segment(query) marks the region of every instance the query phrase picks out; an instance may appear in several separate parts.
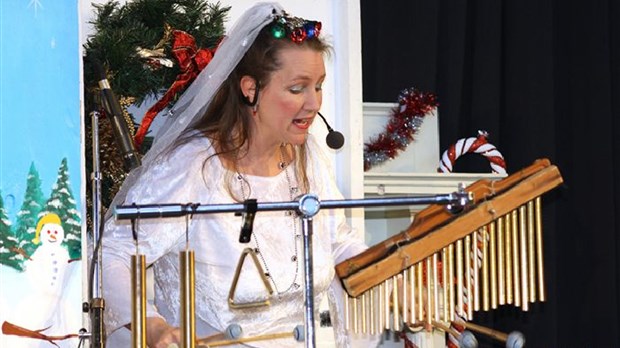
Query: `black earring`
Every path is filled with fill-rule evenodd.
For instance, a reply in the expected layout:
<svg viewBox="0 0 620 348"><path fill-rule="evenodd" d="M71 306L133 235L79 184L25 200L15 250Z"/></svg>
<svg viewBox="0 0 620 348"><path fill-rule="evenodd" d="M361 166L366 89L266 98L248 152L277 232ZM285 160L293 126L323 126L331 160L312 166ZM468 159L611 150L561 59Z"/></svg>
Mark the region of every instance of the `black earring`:
<svg viewBox="0 0 620 348"><path fill-rule="evenodd" d="M252 107L256 105L258 100L259 90L259 85L257 82L256 86L253 100L250 100L248 96L244 95L242 95L242 99L245 104Z"/></svg>

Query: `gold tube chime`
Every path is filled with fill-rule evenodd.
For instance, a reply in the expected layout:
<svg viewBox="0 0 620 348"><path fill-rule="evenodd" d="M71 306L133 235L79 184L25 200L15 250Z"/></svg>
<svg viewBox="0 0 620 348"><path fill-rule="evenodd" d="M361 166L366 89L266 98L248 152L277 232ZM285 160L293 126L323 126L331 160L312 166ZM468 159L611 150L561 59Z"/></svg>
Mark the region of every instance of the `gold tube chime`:
<svg viewBox="0 0 620 348"><path fill-rule="evenodd" d="M403 289L402 294L402 322L406 324L411 322L409 319L410 305L409 292L405 289ZM402 271L402 284L404 285L408 284L408 270L406 269Z"/></svg>
<svg viewBox="0 0 620 348"><path fill-rule="evenodd" d="M504 254L505 268L505 272L506 300L505 304L512 304L513 302L512 261L512 236L511 232L512 228L511 215L509 212L504 219L504 225L505 231L504 238L505 250Z"/></svg>
<svg viewBox="0 0 620 348"><path fill-rule="evenodd" d="M542 225L541 208L541 198L537 197L535 200L535 204L534 211L535 219L536 251L536 259L538 282L538 299L542 302L546 301L546 296L544 278L543 255Z"/></svg>
<svg viewBox="0 0 620 348"><path fill-rule="evenodd" d="M457 311L456 311L459 316L464 317L465 315L464 299L463 272L464 269L463 264L463 240L461 239L456 242L456 263L457 279L456 277L457 285L456 295L457 297Z"/></svg>
<svg viewBox="0 0 620 348"><path fill-rule="evenodd" d="M384 306L385 304L384 311L384 326L385 330L389 331L390 329L390 293L391 293L390 288L391 288L389 284L390 280L389 278L385 281L384 286Z"/></svg>
<svg viewBox="0 0 620 348"><path fill-rule="evenodd" d="M377 329L379 333L383 332L385 319L385 312L383 309L386 305L385 301L385 297L384 295L386 291L383 283L382 282L379 286L379 292L378 296L379 300L379 307L378 311L379 315L378 318L379 320Z"/></svg>
<svg viewBox="0 0 620 348"><path fill-rule="evenodd" d="M343 313L344 311L345 330L349 331L351 330L350 307L350 302L348 295L344 294L344 299L343 304L344 302L344 308Z"/></svg>
<svg viewBox="0 0 620 348"><path fill-rule="evenodd" d="M393 321L392 330L396 332L401 331L400 324L400 313L399 315L400 310L399 297L398 280L398 276L394 275L392 278L392 316Z"/></svg>
<svg viewBox="0 0 620 348"><path fill-rule="evenodd" d="M146 348L146 293L146 276L145 255L139 254L131 255L131 280L132 302L132 306L131 339L133 348Z"/></svg>
<svg viewBox="0 0 620 348"><path fill-rule="evenodd" d="M472 266L471 239L471 235L467 235L465 238L465 294L467 300L466 305L465 317L469 320L473 320L473 309L472 300L473 296L472 275Z"/></svg>
<svg viewBox="0 0 620 348"><path fill-rule="evenodd" d="M352 302L351 306L353 310L352 319L353 317L353 332L358 333L359 333L359 322L358 303L358 298L354 298Z"/></svg>
<svg viewBox="0 0 620 348"><path fill-rule="evenodd" d="M431 261L429 256L425 261L426 271L426 275L425 279L426 283L426 297L425 301L426 305L426 318L427 324L431 325L433 312L432 309L432 299L431 290L432 286L431 275Z"/></svg>
<svg viewBox="0 0 620 348"><path fill-rule="evenodd" d="M376 312L376 303L375 299L377 295L377 291L376 288L374 288L370 290L369 308L370 324L370 333L371 335L375 335L379 333L377 329L376 319L377 319L375 314Z"/></svg>
<svg viewBox="0 0 620 348"><path fill-rule="evenodd" d="M490 280L491 302L491 309L496 309L498 305L498 270L503 267L498 267L498 258L497 249L496 226L495 222L491 222L488 227L489 237L489 248L490 256L489 260L490 268Z"/></svg>
<svg viewBox="0 0 620 348"><path fill-rule="evenodd" d="M410 297L409 295L410 301L410 319L408 323L412 325L412 324L416 322L417 317L416 306L417 303L416 298L416 287L415 283L416 279L415 270L415 265L408 268L409 274L409 283L408 281L410 292L409 290Z"/></svg>
<svg viewBox="0 0 620 348"><path fill-rule="evenodd" d="M507 303L506 296L506 278L505 273L506 267L505 263L504 250L505 233L504 226L504 218L500 217L497 221L496 239L497 241L497 269L498 291L498 305L503 305Z"/></svg>
<svg viewBox="0 0 620 348"><path fill-rule="evenodd" d="M432 283L428 287L433 289L432 295L433 295L429 302L433 302L433 308L434 320L438 321L440 320L439 315L439 290L440 284L439 286L438 263L438 254L434 253L432 257L432 268L428 272L432 274Z"/></svg>
<svg viewBox="0 0 620 348"><path fill-rule="evenodd" d="M480 263L478 245L479 238L480 236L479 231L474 231L472 236L471 251L472 272L471 276L472 276L473 307L472 311L478 311L480 308L480 298L479 275L479 271ZM473 319L473 312L472 317Z"/></svg>
<svg viewBox="0 0 620 348"><path fill-rule="evenodd" d="M481 244L482 262L481 266L482 280L482 308L485 312L489 310L490 293L489 292L489 251L487 227L483 226L480 232L481 236Z"/></svg>
<svg viewBox="0 0 620 348"><path fill-rule="evenodd" d="M527 311L529 308L529 291L528 280L529 282L528 273L528 258L526 238L527 234L526 209L525 205L522 205L519 209L518 215L519 217L518 224L519 222L519 237L520 251L521 283L521 295L522 293L521 307L523 311Z"/></svg>
<svg viewBox="0 0 620 348"><path fill-rule="evenodd" d="M449 308L448 304L449 288L448 278L449 274L449 270L448 248L442 248L442 258L441 256L442 263L442 298L441 305L443 309L442 317L444 321L449 321Z"/></svg>
<svg viewBox="0 0 620 348"><path fill-rule="evenodd" d="M448 247L448 258L447 267L449 268L448 275L448 281L449 299L447 305L450 318L449 321L454 321L455 317L454 316L456 310L454 305L456 297L455 297L454 274L454 245L450 244Z"/></svg>
<svg viewBox="0 0 620 348"><path fill-rule="evenodd" d="M194 348L196 345L195 309L195 264L194 251L187 250L181 252L179 257L180 261L180 280L181 302L181 348Z"/></svg>
<svg viewBox="0 0 620 348"><path fill-rule="evenodd" d="M527 225L527 247L528 276L529 292L528 297L530 302L534 304L536 297L536 283L535 270L536 266L535 259L535 240L534 201L527 202L527 215L526 219Z"/></svg>
<svg viewBox="0 0 620 348"><path fill-rule="evenodd" d="M416 281L417 279L416 285L418 302L417 309L417 321L423 321L424 317L424 304L425 302L423 296L424 291L423 282L423 267L422 263L416 264Z"/></svg>
<svg viewBox="0 0 620 348"><path fill-rule="evenodd" d="M517 210L513 210L511 214L511 224L512 240L511 240L513 251L512 255L513 271L513 281L514 287L513 291L514 295L514 306L521 306L521 292L520 279L519 244L519 238L518 217Z"/></svg>

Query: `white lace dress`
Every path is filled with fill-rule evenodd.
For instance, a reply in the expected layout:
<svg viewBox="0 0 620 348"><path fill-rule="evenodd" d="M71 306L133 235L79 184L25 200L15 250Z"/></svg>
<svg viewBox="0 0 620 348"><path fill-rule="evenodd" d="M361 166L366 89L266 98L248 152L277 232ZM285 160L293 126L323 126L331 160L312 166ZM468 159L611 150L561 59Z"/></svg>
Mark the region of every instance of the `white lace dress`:
<svg viewBox="0 0 620 348"><path fill-rule="evenodd" d="M246 244L239 242L241 218L231 213L194 215L189 225L189 248L195 251L196 321L198 337L203 337L223 331L232 323L241 326L245 337L275 333L292 332L295 326L304 324L303 240L300 220L283 211L257 212L251 242ZM225 188L226 171L217 157L204 161L214 152L208 139L201 138L184 145L148 172L148 177L139 182L130 190L125 204L191 203L210 204L234 203ZM155 279L155 305L148 308L147 316L162 316L172 325L179 326L179 252L186 249L186 217L160 219L142 219L138 225L139 253L146 256L147 264L153 264ZM313 266L315 309L328 292L333 305L341 298L339 282L335 278L334 265L366 249L361 236L349 228L342 209L329 210L324 209L313 218ZM130 257L136 250L129 221L106 220L103 244L103 294L106 301L105 320L107 332L111 333L131 321L130 274ZM227 300L237 263L243 250L248 247L258 249L260 264L269 274L274 290L269 306L250 309L230 309ZM311 187L310 191L322 200L343 199L334 181L331 166L313 137L308 137L308 173ZM260 202L290 201L290 186L297 186L292 167L272 177L246 176L251 188L251 197ZM235 302L259 301L265 298L267 292L249 256L236 287ZM343 347L350 346L349 338L344 334L338 309L332 306L330 310L336 333L337 346ZM247 344L256 347L300 347L304 344L285 338ZM241 189L234 174L232 190Z"/></svg>

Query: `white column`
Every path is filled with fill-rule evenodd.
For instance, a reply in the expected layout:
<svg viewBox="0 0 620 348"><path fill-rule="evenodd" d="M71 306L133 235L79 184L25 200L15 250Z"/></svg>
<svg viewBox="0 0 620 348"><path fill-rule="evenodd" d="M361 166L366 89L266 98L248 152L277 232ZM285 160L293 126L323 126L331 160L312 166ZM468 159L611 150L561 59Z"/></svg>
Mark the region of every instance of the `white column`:
<svg viewBox="0 0 620 348"><path fill-rule="evenodd" d="M363 129L361 35L360 0L342 0L332 2L333 9L332 16L334 41L333 74L335 82L334 93L334 113L327 119L332 123L332 127L343 133L345 137L345 146L336 153L336 172L337 182L345 198L352 198L356 199L364 197L363 172ZM351 226L363 234L364 230L364 210L360 208L351 210L348 214Z"/></svg>

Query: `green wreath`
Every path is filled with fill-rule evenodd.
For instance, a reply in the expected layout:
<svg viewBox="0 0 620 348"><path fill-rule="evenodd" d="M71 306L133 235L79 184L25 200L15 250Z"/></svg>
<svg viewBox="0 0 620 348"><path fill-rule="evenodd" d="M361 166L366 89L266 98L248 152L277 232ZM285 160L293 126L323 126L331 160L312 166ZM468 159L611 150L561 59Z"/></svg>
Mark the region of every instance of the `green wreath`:
<svg viewBox="0 0 620 348"><path fill-rule="evenodd" d="M127 107L133 104L140 107L145 100L156 99L174 83L181 70L173 56L171 31L179 30L191 35L199 48L213 48L217 45L224 33L224 23L227 18L230 7L223 7L219 2L211 3L205 0L132 0L122 5L117 1L110 0L102 4L93 4L95 15L91 23L94 29L94 34L90 35L84 45L83 77L84 85L84 109L87 114L97 111L102 111L101 94L98 84L99 78L94 67L93 58L101 62L111 87L125 110L125 116L131 132L135 132L136 124L134 117L126 111ZM101 203L104 209L108 207L127 174L110 123L101 118L98 124L100 174L101 180ZM86 169L88 173L92 172L92 117L86 116L85 123L86 130L85 139ZM142 153L146 152L150 146L151 139L147 137L141 149ZM91 197L87 193L87 205L92 205ZM87 186L93 185L89 180Z"/></svg>
<svg viewBox="0 0 620 348"><path fill-rule="evenodd" d="M145 59L138 54L137 49L141 48L160 52L168 59L172 59L168 28L182 30L193 36L198 47L211 48L218 43L224 32L224 22L231 7L222 7L219 2L212 4L204 0L134 0L122 5L112 0L102 4L93 4L96 14L95 18L92 22L95 34L89 37L84 46L86 57L84 61L84 81L91 93L96 93L98 79L88 57L95 56L102 62L107 72L114 91L117 95L135 98L135 103L140 106L147 97L155 97L172 84L180 71L177 63L169 68L158 68L145 63Z"/></svg>

